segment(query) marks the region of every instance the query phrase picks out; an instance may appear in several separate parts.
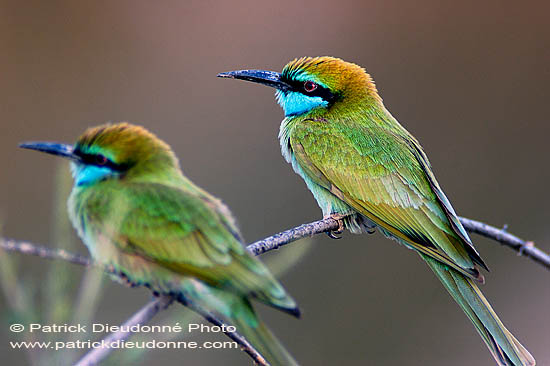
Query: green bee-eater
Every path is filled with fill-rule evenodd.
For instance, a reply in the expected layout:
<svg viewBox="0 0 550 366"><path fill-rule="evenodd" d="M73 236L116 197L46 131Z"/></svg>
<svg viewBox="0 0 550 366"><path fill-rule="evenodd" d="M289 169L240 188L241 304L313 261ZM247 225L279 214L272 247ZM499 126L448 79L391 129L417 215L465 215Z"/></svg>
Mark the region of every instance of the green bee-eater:
<svg viewBox="0 0 550 366"><path fill-rule="evenodd" d="M190 301L204 309L222 316L260 352L271 365L296 365L292 357L258 318L249 301L253 298L294 315L299 316L297 305L259 260L248 253L242 244L240 233L230 212L221 202L194 184L183 175L176 157L169 146L144 128L126 123L89 128L73 145L44 142L28 142L19 146L69 158L75 183L68 202L69 216L79 235L96 261L113 268L131 285L144 285L157 294L170 294L184 304Z"/></svg>
<svg viewBox="0 0 550 366"><path fill-rule="evenodd" d="M427 157L417 140L403 128L384 106L373 81L362 67L331 57L293 59L280 73L260 70L243 70L219 74L220 77L242 79L267 85L276 88L276 99L284 110L285 116L280 128L279 138L283 156L303 179L317 201L325 217L333 217L352 232L372 231L375 227L387 236L418 252L441 281L472 322L499 365L535 365L535 360L504 326L476 284L484 280L477 267L487 268L476 250L448 200L436 180Z"/></svg>

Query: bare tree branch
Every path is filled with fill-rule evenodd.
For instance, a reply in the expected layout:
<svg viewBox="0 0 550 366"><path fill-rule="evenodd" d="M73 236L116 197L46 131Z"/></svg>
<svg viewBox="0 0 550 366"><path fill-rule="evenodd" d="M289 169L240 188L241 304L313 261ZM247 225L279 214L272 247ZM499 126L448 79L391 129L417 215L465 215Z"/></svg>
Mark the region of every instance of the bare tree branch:
<svg viewBox="0 0 550 366"><path fill-rule="evenodd" d="M93 265L91 259L59 249L53 249L23 241L7 240L0 237L0 248L10 252L18 252L24 254L36 256L48 259L57 259L84 266L89 266ZM172 297L163 296L152 300L144 306L123 324L124 328L139 324L145 324L151 320L159 311L167 308L174 300ZM224 333L238 344L242 350L250 356L256 364L263 366L267 366L268 364L258 351L254 349L246 339L236 332L226 331ZM93 349L87 353L74 366L87 366L96 365L109 355L115 348L102 347ZM191 303L186 303L187 306L202 316L206 320L211 323L224 329L228 328L226 324L214 315L205 311L199 307ZM113 342L126 340L133 332L121 330L109 335L101 341L104 344L110 344ZM113 268L105 266L104 271L112 274L116 274Z"/></svg>
<svg viewBox="0 0 550 366"><path fill-rule="evenodd" d="M90 266L92 263L89 258L76 254L70 253L62 249L51 249L40 245L34 244L24 241L18 241L11 239L0 238L0 248L10 252L18 252L24 254L36 256L48 259L60 259L75 264L86 266Z"/></svg>
<svg viewBox="0 0 550 366"><path fill-rule="evenodd" d="M256 365L265 366L269 366L269 364L257 350L242 336L236 332L227 330L226 324L220 319L213 314L208 312L192 303L188 302L185 305L202 316L204 319L213 324L220 327L227 336L234 341L240 346L241 350L248 354L252 359Z"/></svg>
<svg viewBox="0 0 550 366"><path fill-rule="evenodd" d="M25 242L10 240L6 240L0 237L0 248L12 252L17 252L49 259L60 259L75 264L86 266L90 266L94 263L88 258L59 249L50 249L46 247ZM123 324L124 328L129 329L132 325L145 324L151 320L159 311L167 308L174 300L171 296L163 296L154 299L145 305ZM245 338L236 332L230 331L223 331L226 335L240 346L241 350L248 354L253 360L255 364L262 366L267 366L269 365L263 357ZM81 358L74 366L89 366L96 365L109 355L115 348L103 347L92 349ZM228 329L228 326L221 319L188 301L185 305L202 316L207 321L223 329ZM102 344L111 344L117 341L123 341L127 339L131 336L132 332L120 330L118 332L112 333L102 340ZM104 271L113 274L117 274L113 268L109 267L103 267Z"/></svg>
<svg viewBox="0 0 550 366"><path fill-rule="evenodd" d="M485 223L462 217L459 218L459 219L467 231L481 235L494 240L513 249L518 252L518 255L524 255L530 258L544 266L548 269L550 269L550 255L536 247L532 241L525 241L514 235L507 232L505 228L501 229L496 228Z"/></svg>
<svg viewBox="0 0 550 366"><path fill-rule="evenodd" d="M523 240L503 229L497 228L476 220L460 217L461 222L467 231L481 235L494 240L515 250L521 255L524 255L534 260L544 266L550 269L550 255L536 247L533 242ZM256 256L275 249L305 237L310 237L314 235L338 229L338 223L335 219L327 218L299 226L273 235L269 237L255 242L247 246L247 250ZM76 264L87 266L92 264L91 260L80 255L70 253L64 250L52 249L27 242L8 239L0 238L0 248L9 251L38 256L49 259L61 259Z"/></svg>
<svg viewBox="0 0 550 366"><path fill-rule="evenodd" d="M523 240L516 236L507 232L506 229L500 229L475 220L460 217L459 219L467 231L481 235L494 240L515 250L520 255L525 255L549 269L550 269L550 255L536 247L533 242ZM253 254L258 255L275 249L304 237L308 237L325 232L333 231L338 229L338 223L335 219L328 218L302 225L282 232L248 245L247 248Z"/></svg>
<svg viewBox="0 0 550 366"><path fill-rule="evenodd" d="M272 250L277 249L282 246L303 238L326 232L333 231L339 228L337 220L330 218L325 219L305 224L299 226L273 235L267 238L255 242L247 246L246 249L254 255L259 255Z"/></svg>
<svg viewBox="0 0 550 366"><path fill-rule="evenodd" d="M151 320L160 310L164 310L173 303L174 298L169 296L161 296L153 299L132 316L121 326L121 330L110 334L101 341L102 345L107 345L106 347L95 348L84 355L74 366L94 366L98 364L110 354L112 350L108 345L114 343L112 342L123 341L129 338L133 332L129 331L124 331L124 329L131 329L132 326L145 324ZM227 330L228 326L222 320L191 302L186 302L186 306L202 316L207 321L221 328L226 335L240 346L241 350L248 354L258 366L270 366L257 350L256 351L245 338L236 332Z"/></svg>
<svg viewBox="0 0 550 366"><path fill-rule="evenodd" d="M83 356L74 366L94 366L98 364L110 354L114 349L108 346L114 342L124 341L130 337L132 333L130 330L126 331L123 329L131 329L132 326L145 324L151 320L158 312L167 308L173 303L174 298L169 296L161 296L153 299L134 314L122 325L120 330L110 334L101 340L102 347L94 348ZM221 328L226 335L240 346L241 350L248 354L258 366L270 366L259 352L242 336L236 332L227 330L229 327L222 320L191 302L187 301L184 305L200 315L209 322Z"/></svg>
<svg viewBox="0 0 550 366"><path fill-rule="evenodd" d="M110 348L109 345L117 341L123 341L129 338L132 332L121 331L125 328L129 329L131 326L139 324L144 324L151 320L159 311L165 309L173 303L174 299L167 296L161 296L163 297L154 298L131 317L126 322L122 324L121 330L118 331L110 334L100 342L107 346L103 347L94 348L83 356L74 366L91 366L99 364L104 359L112 352L113 348Z"/></svg>
<svg viewBox="0 0 550 366"><path fill-rule="evenodd" d="M533 242L523 240L503 229L499 229L481 222L461 217L460 220L466 230L494 240L515 250L518 254L527 256L550 270L550 255L535 247ZM247 250L255 255L260 255L302 238L337 230L339 225L335 219L327 218L296 227L255 242L247 246ZM55 250L25 242L0 238L0 248L12 252L18 252L50 259L58 259L85 266L92 265L91 259L62 250ZM173 302L172 298L164 296L153 300L147 304L123 324L128 325L144 324L150 320L161 310L166 308ZM256 363L263 366L268 365L264 358L252 347L246 339L237 333L229 331L224 333L239 344L242 350L248 354ZM95 365L108 356L113 349L109 348L100 348L89 351L75 366ZM187 306L204 317L209 322L220 327L224 325L223 321L189 302ZM106 337L103 341L108 342L127 339L132 333L119 331ZM113 268L104 268L106 272L114 273Z"/></svg>

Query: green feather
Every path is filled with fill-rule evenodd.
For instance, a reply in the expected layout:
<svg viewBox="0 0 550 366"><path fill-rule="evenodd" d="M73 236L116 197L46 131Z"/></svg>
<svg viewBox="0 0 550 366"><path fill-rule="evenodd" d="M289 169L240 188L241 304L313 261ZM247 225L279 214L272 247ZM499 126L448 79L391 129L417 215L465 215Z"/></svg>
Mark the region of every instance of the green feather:
<svg viewBox="0 0 550 366"><path fill-rule="evenodd" d="M262 263L243 247L241 236L230 212L220 201L195 185L182 174L177 159L169 146L141 127L123 123L96 127L85 132L73 147L53 143L28 143L26 147L70 158L76 182L69 199L69 217L95 260L104 265L113 267L117 273L115 279L129 284L146 286L156 293L174 296L183 303L191 302L206 312L212 312L221 316L251 343L272 365L296 365L295 361L258 318L249 301L253 298L297 316L299 312L295 302Z"/></svg>
<svg viewBox="0 0 550 366"><path fill-rule="evenodd" d="M477 265L487 268L476 250L447 198L435 178L429 162L418 141L404 129L385 108L369 75L361 67L330 57L296 59L285 66L281 77L286 86L278 93L300 93L307 101L308 93L302 89L301 84L308 81L304 76L311 75L310 81L329 89L331 103L326 105L319 104L302 114L287 116L282 122L279 136L283 156L305 181L321 208L324 216L353 214L344 223L352 232L359 233L364 229L368 231L374 224L387 236L416 251L425 260L472 322L499 365L532 366L536 361L504 326L473 280L484 282Z"/></svg>

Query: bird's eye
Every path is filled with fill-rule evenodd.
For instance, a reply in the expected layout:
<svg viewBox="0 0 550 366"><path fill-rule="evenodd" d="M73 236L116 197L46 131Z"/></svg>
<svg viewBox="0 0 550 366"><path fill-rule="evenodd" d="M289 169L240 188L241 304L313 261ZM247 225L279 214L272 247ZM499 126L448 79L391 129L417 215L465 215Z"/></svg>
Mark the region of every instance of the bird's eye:
<svg viewBox="0 0 550 366"><path fill-rule="evenodd" d="M309 93L312 92L317 89L318 85L315 83L311 81L305 81L304 84L304 90Z"/></svg>
<svg viewBox="0 0 550 366"><path fill-rule="evenodd" d="M108 160L104 155L100 154L99 154L95 156L95 163L98 165L102 166L106 164L107 164Z"/></svg>

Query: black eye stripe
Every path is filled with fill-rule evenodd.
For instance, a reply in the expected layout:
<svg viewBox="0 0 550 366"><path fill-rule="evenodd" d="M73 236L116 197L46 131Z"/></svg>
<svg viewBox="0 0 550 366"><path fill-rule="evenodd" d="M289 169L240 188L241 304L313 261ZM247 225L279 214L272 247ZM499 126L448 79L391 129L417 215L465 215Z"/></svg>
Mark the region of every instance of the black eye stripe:
<svg viewBox="0 0 550 366"><path fill-rule="evenodd" d="M127 166L123 164L117 164L112 161L106 157L100 154L96 154L86 153L78 149L76 149L73 154L77 155L81 159L84 164L89 165L93 165L101 167L105 167L115 171L121 172L127 170Z"/></svg>
<svg viewBox="0 0 550 366"><path fill-rule="evenodd" d="M305 81L301 81L297 80L289 79L283 77L283 81L289 85L290 85L292 90L296 92L299 92L305 95L313 97L320 97L327 102L328 102L329 106L333 104L338 98L338 96L330 91L330 90L317 83L316 82L317 88L310 92L307 92L304 87Z"/></svg>

